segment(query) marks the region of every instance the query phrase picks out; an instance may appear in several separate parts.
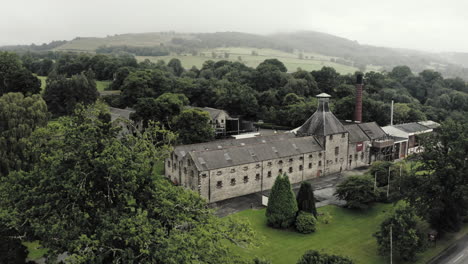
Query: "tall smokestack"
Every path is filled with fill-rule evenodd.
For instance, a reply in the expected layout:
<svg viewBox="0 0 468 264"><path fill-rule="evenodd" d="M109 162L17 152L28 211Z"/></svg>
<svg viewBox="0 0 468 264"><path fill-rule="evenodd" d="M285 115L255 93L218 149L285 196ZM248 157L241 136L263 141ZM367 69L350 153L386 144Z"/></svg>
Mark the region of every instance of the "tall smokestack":
<svg viewBox="0 0 468 264"><path fill-rule="evenodd" d="M356 101L355 106L354 121L357 122L362 122L362 100L363 80L363 76L362 74L358 74L357 76L356 89Z"/></svg>

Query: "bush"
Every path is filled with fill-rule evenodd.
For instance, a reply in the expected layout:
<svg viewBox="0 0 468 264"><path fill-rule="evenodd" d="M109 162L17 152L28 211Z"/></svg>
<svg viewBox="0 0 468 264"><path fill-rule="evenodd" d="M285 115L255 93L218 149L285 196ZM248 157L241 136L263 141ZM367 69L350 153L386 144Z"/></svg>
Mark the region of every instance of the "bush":
<svg viewBox="0 0 468 264"><path fill-rule="evenodd" d="M376 200L376 196L374 192L374 185L373 181L367 176L351 176L345 180L337 186L335 194L340 200L344 200L348 203L345 205L349 208L359 209L363 209L367 208L370 204Z"/></svg>
<svg viewBox="0 0 468 264"><path fill-rule="evenodd" d="M324 212L326 213L321 214L319 219L321 223L327 224L331 223L332 219L333 219L332 215L328 212Z"/></svg>
<svg viewBox="0 0 468 264"><path fill-rule="evenodd" d="M313 250L309 250L298 260L297 264L354 264L354 262L350 259L349 258L336 255L330 255L318 252L318 251Z"/></svg>
<svg viewBox="0 0 468 264"><path fill-rule="evenodd" d="M313 214L307 212L301 211L300 211L296 219L295 226L296 224L296 229L301 233L306 234L310 233L315 232L316 228L316 220Z"/></svg>
<svg viewBox="0 0 468 264"><path fill-rule="evenodd" d="M271 191L266 212L267 222L268 225L279 228L288 228L294 224L296 214L298 210L297 203L293 192L291 188L290 182L288 176L285 174L277 177Z"/></svg>

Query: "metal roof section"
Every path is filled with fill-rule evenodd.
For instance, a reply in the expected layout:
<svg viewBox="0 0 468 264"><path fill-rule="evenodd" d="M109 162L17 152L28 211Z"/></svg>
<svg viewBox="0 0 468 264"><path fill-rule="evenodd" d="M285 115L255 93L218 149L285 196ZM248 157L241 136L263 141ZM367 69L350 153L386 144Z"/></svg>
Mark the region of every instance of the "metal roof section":
<svg viewBox="0 0 468 264"><path fill-rule="evenodd" d="M421 133L430 132L433 130L429 128L416 122L412 122L414 123L409 123L394 125L394 127L399 129L407 133L412 134L417 134Z"/></svg>
<svg viewBox="0 0 468 264"><path fill-rule="evenodd" d="M346 129L349 133L349 141L350 143L354 143L366 141L370 141L370 139L358 125L359 124L346 124L345 127Z"/></svg>
<svg viewBox="0 0 468 264"><path fill-rule="evenodd" d="M274 141L264 144L257 144L227 148L219 150L192 152L190 153L198 170L202 171L222 168L258 162L286 157L320 151L324 150L323 149L313 136L292 138L279 141ZM302 146L300 148L294 148L293 144ZM226 156L230 157L230 160L225 159ZM206 162L203 164L200 162L202 161ZM277 153L273 152L273 148ZM252 155L253 152L256 155Z"/></svg>
<svg viewBox="0 0 468 264"><path fill-rule="evenodd" d="M382 130L386 131L384 132L394 137L403 138L408 139L409 136L407 132L401 130L393 126L384 126L386 127L382 127Z"/></svg>
<svg viewBox="0 0 468 264"><path fill-rule="evenodd" d="M317 111L295 132L301 136L311 136L309 135L323 136L347 132L345 128L329 109L329 101L330 95L323 93L316 96L319 100L318 105Z"/></svg>
<svg viewBox="0 0 468 264"><path fill-rule="evenodd" d="M440 124L431 120L426 120L428 121L424 121L416 122L421 125L422 125L431 129L434 129L440 126Z"/></svg>
<svg viewBox="0 0 468 264"><path fill-rule="evenodd" d="M361 123L357 124L359 127L371 140L380 139L387 137L387 133L375 122L369 122L367 123Z"/></svg>

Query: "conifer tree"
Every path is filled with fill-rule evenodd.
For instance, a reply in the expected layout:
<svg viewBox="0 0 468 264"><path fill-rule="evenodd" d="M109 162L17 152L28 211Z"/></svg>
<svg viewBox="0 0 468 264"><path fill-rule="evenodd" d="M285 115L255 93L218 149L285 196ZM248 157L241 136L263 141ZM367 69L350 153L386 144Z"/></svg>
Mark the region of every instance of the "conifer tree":
<svg viewBox="0 0 468 264"><path fill-rule="evenodd" d="M317 212L315 204L315 199L313 189L310 183L308 182L302 182L297 196L297 200L298 210L300 211L304 211L310 213L312 213L316 218L317 216Z"/></svg>
<svg viewBox="0 0 468 264"><path fill-rule="evenodd" d="M286 174L282 175L279 175L276 179L272 189L270 195L266 212L267 224L273 227L287 228L294 224L296 214L298 210L297 203L293 192L291 186L288 176Z"/></svg>

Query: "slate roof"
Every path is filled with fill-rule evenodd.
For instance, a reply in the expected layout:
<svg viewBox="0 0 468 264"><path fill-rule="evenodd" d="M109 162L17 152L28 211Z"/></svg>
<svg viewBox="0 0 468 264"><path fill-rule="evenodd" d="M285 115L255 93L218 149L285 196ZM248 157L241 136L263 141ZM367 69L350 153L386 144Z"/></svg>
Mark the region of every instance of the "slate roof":
<svg viewBox="0 0 468 264"><path fill-rule="evenodd" d="M373 122L369 122L367 123L363 123L357 124L366 135L372 140L379 139L387 137L387 134L383 130L377 123Z"/></svg>
<svg viewBox="0 0 468 264"><path fill-rule="evenodd" d="M219 109L217 109L209 107L197 107L189 106L190 108L194 108L202 110L208 112L210 115L211 119L217 119L217 118L220 114L224 112L227 116L229 119L229 116L227 112L223 110Z"/></svg>
<svg viewBox="0 0 468 264"><path fill-rule="evenodd" d="M111 116L111 121L113 121L118 118L120 117L125 119L130 120L130 114L135 112L136 111L130 108L124 109L119 108L109 107L110 112Z"/></svg>
<svg viewBox="0 0 468 264"><path fill-rule="evenodd" d="M350 143L354 143L366 141L370 141L370 139L359 126L358 124L346 124L345 127L346 129L349 133L349 141Z"/></svg>
<svg viewBox="0 0 468 264"><path fill-rule="evenodd" d="M314 137L310 136L306 137L297 137L285 138L282 140L266 142L264 143L248 144L221 149L205 151L197 151L189 152L198 170L203 171L253 163L296 155L314 152L323 150L322 146L318 143Z"/></svg>
<svg viewBox="0 0 468 264"><path fill-rule="evenodd" d="M428 130L431 129L427 127L422 125L415 122L411 123L409 123L394 125L394 127L399 129L405 132L410 133L414 133L423 132Z"/></svg>
<svg viewBox="0 0 468 264"><path fill-rule="evenodd" d="M245 146L253 144L268 143L274 141L281 141L296 137L291 133L283 133L279 134L266 136L237 139L233 139L219 140L210 142L194 144L176 146L174 150L175 154L180 157L184 157L187 153L197 151L205 151L223 149L240 146Z"/></svg>
<svg viewBox="0 0 468 264"><path fill-rule="evenodd" d="M321 94L317 96L319 99L319 104L317 110L297 131L297 135L312 135L323 136L347 132L346 130L339 120L330 112L328 99L329 95L325 94Z"/></svg>

